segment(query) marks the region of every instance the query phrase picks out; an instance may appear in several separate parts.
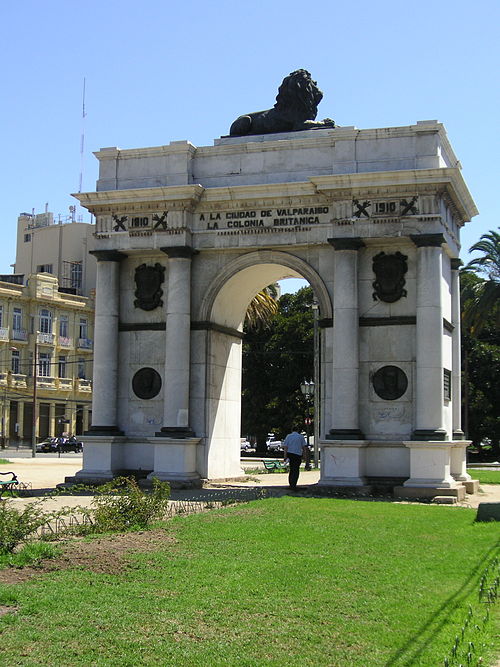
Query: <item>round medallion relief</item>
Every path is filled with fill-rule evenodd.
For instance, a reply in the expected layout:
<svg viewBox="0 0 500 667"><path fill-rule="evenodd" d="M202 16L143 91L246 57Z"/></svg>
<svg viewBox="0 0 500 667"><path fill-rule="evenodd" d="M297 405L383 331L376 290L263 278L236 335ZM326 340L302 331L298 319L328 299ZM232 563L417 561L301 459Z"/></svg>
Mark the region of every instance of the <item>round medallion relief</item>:
<svg viewBox="0 0 500 667"><path fill-rule="evenodd" d="M151 399L158 395L161 389L162 383L161 377L157 371L153 368L145 367L136 372L132 380L132 389L137 397L143 399Z"/></svg>
<svg viewBox="0 0 500 667"><path fill-rule="evenodd" d="M405 392L408 386L408 379L405 373L399 367L388 365L377 370L373 376L372 382L374 390L379 397L385 400L395 400L401 397Z"/></svg>

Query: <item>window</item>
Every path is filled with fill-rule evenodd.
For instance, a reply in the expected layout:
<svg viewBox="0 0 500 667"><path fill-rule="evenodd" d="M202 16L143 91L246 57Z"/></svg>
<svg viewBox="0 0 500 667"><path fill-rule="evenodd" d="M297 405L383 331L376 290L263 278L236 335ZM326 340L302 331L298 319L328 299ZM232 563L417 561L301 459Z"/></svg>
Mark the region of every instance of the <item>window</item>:
<svg viewBox="0 0 500 667"><path fill-rule="evenodd" d="M0 305L0 327L4 326L3 325L3 305Z"/></svg>
<svg viewBox="0 0 500 667"><path fill-rule="evenodd" d="M66 356L59 356L58 373L58 377L61 378L66 378Z"/></svg>
<svg viewBox="0 0 500 667"><path fill-rule="evenodd" d="M85 367L85 359L83 358L79 358L78 361L78 378L80 379L84 379L86 378Z"/></svg>
<svg viewBox="0 0 500 667"><path fill-rule="evenodd" d="M24 233L24 242L30 242L31 240L31 235L30 233L26 233L25 235Z"/></svg>
<svg viewBox="0 0 500 667"><path fill-rule="evenodd" d="M38 375L41 377L50 377L51 357L50 353L41 352L38 356Z"/></svg>
<svg viewBox="0 0 500 667"><path fill-rule="evenodd" d="M444 400L451 400L451 371L447 369L443 369L443 380L444 396Z"/></svg>
<svg viewBox="0 0 500 667"><path fill-rule="evenodd" d="M83 339L87 339L88 337L88 322L86 318L80 318L79 327L79 338Z"/></svg>
<svg viewBox="0 0 500 667"><path fill-rule="evenodd" d="M80 289L82 285L82 262L75 262L71 264L71 277L70 281L71 283L71 288Z"/></svg>
<svg viewBox="0 0 500 667"><path fill-rule="evenodd" d="M16 306L13 310L13 329L14 331L18 331L22 330L22 312L21 308L16 308Z"/></svg>
<svg viewBox="0 0 500 667"><path fill-rule="evenodd" d="M39 331L43 333L52 333L52 313L47 309L41 309L39 315Z"/></svg>
<svg viewBox="0 0 500 667"><path fill-rule="evenodd" d="M11 369L13 374L19 374L20 372L20 354L19 350L12 350Z"/></svg>
<svg viewBox="0 0 500 667"><path fill-rule="evenodd" d="M53 272L53 265L51 264L43 264L37 266L37 273L47 273L52 274Z"/></svg>
<svg viewBox="0 0 500 667"><path fill-rule="evenodd" d="M62 314L59 318L59 336L64 338L68 338L69 336L69 320L68 316Z"/></svg>

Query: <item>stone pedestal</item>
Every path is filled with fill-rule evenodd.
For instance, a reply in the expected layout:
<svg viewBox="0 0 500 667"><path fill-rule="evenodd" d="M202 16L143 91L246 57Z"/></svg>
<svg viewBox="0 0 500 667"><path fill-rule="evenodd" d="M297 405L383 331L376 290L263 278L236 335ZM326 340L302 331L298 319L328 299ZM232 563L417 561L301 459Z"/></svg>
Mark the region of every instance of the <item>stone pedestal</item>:
<svg viewBox="0 0 500 667"><path fill-rule="evenodd" d="M324 441L320 442L321 459L321 475L319 485L334 487L356 487L360 490L366 486L365 471L365 465L366 441L358 441L350 440L340 441L337 440L333 441Z"/></svg>
<svg viewBox="0 0 500 667"><path fill-rule="evenodd" d="M395 497L430 497L450 495L456 497L460 500L465 499L465 488L463 484L455 480L451 473L451 451L455 444L451 442L413 441L404 443L410 450L410 478L401 486L395 487L394 492Z"/></svg>
<svg viewBox="0 0 500 667"><path fill-rule="evenodd" d="M197 451L201 438L166 438L156 437L147 439L154 448L154 470L149 474L147 479L151 480L154 478L164 481L168 481L173 485L180 485L201 486L201 478L197 471Z"/></svg>
<svg viewBox="0 0 500 667"><path fill-rule="evenodd" d="M467 470L466 452L467 446L471 444L471 441L461 441L458 443L454 443L454 445L451 449L451 474L456 481L462 483L465 487L467 494L476 494L479 490L479 481L472 479Z"/></svg>
<svg viewBox="0 0 500 667"><path fill-rule="evenodd" d="M84 468L76 473L75 478L76 482L80 483L111 480L122 467L121 458L121 449L126 441L126 437L104 436L90 436L86 435L84 443Z"/></svg>

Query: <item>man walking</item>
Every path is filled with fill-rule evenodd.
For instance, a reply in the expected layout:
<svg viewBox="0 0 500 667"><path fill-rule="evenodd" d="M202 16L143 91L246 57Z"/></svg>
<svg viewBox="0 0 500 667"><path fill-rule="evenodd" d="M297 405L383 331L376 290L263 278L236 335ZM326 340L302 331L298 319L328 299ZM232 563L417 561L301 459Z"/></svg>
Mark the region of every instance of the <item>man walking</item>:
<svg viewBox="0 0 500 667"><path fill-rule="evenodd" d="M302 456L306 455L307 445L305 438L298 432L298 428L294 425L292 432L286 436L283 444L284 452L284 459L289 459L289 488L292 490L296 490Z"/></svg>

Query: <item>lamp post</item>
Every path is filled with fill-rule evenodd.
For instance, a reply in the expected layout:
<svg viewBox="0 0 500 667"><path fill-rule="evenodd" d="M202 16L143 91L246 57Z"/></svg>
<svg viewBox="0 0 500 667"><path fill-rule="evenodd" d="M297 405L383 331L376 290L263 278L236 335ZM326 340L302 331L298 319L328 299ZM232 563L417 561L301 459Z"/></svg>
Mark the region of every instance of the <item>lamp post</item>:
<svg viewBox="0 0 500 667"><path fill-rule="evenodd" d="M300 385L301 391L305 398L307 402L308 407L307 414L305 420L307 443L309 449L310 431L310 424L311 420L310 413L310 406L315 394L315 382L311 379L308 383L305 379ZM306 460L306 468L309 468L309 461L310 460ZM309 453L307 458L309 459Z"/></svg>
<svg viewBox="0 0 500 667"><path fill-rule="evenodd" d="M320 363L319 340L319 304L315 297L312 304L313 318L313 343L314 365L314 381L315 385L314 398L314 428L313 432L314 436L314 467L319 468L319 441L320 419L320 393L321 389L320 380Z"/></svg>
<svg viewBox="0 0 500 667"><path fill-rule="evenodd" d="M32 458L36 457L36 437L37 415L37 370L38 354L38 331L35 334L35 340L33 360L33 375L32 418L32 440L31 444L32 454Z"/></svg>

